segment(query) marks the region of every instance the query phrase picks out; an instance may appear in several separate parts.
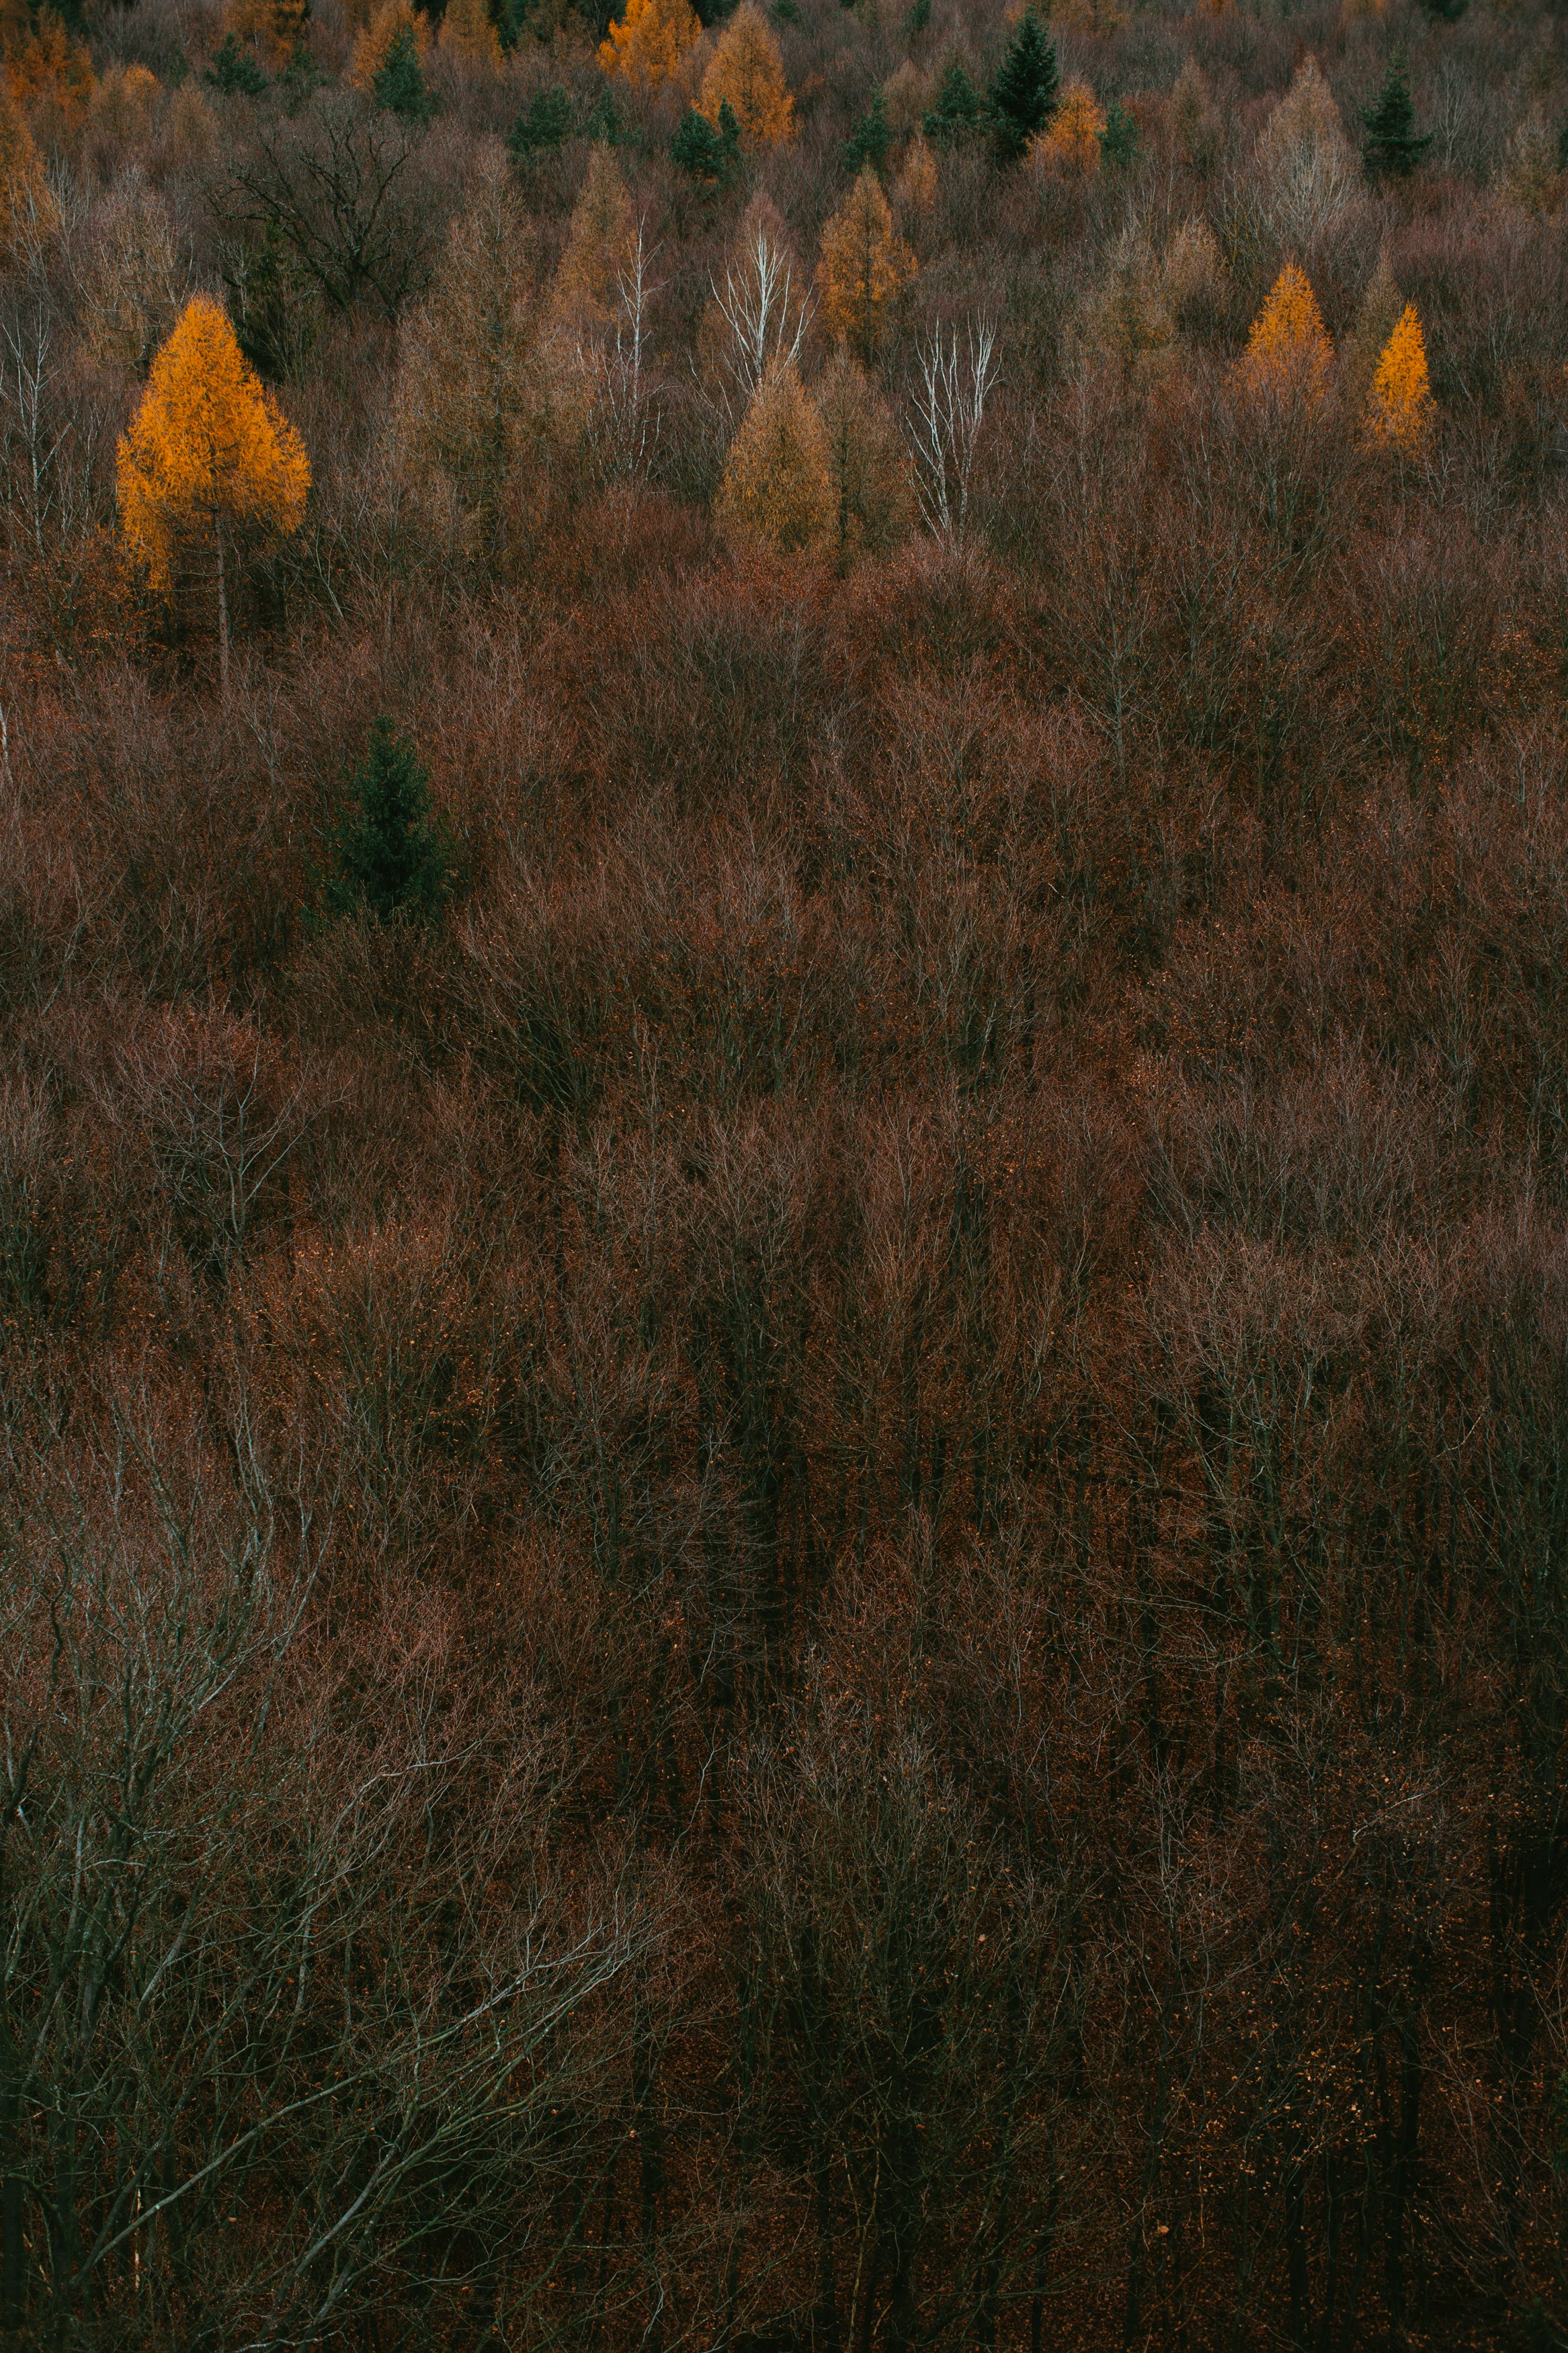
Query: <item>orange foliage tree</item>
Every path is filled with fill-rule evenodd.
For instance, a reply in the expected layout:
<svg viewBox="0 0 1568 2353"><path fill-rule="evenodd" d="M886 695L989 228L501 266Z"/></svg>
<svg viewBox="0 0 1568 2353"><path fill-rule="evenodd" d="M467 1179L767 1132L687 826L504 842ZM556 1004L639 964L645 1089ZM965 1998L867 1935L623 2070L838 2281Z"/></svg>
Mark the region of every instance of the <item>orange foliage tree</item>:
<svg viewBox="0 0 1568 2353"><path fill-rule="evenodd" d="M817 278L826 322L865 362L873 358L879 344L889 307L917 269L914 256L894 228L890 208L874 171L868 164L824 230Z"/></svg>
<svg viewBox="0 0 1568 2353"><path fill-rule="evenodd" d="M1038 166L1069 176L1089 178L1099 172L1106 117L1088 83L1077 77L1065 85L1057 112L1048 126L1031 141L1031 160Z"/></svg>
<svg viewBox="0 0 1568 2353"><path fill-rule="evenodd" d="M1375 370L1368 399L1365 422L1367 439L1374 446L1415 454L1429 442L1435 421L1435 408L1429 385L1424 339L1415 305L1408 304L1397 321Z"/></svg>
<svg viewBox="0 0 1568 2353"><path fill-rule="evenodd" d="M1331 379L1333 353L1312 288L1298 263L1287 262L1252 326L1246 353L1238 365L1238 382L1252 395L1302 400L1314 406L1326 396Z"/></svg>
<svg viewBox="0 0 1568 2353"><path fill-rule="evenodd" d="M701 26L689 0L629 0L623 18L610 26L609 35L598 50L598 61L606 73L618 74L635 88L653 91L673 79L700 36Z"/></svg>
<svg viewBox="0 0 1568 2353"><path fill-rule="evenodd" d="M758 389L731 446L715 505L716 518L728 537L742 542L759 542L784 554L822 552L833 538L837 512L830 448L821 415L792 364L778 368Z"/></svg>
<svg viewBox="0 0 1568 2353"><path fill-rule="evenodd" d="M58 13L47 7L40 10L35 29L6 47L5 76L16 102L30 115L41 111L68 129L76 128L85 120L95 85L89 53L81 42L71 38Z"/></svg>
<svg viewBox="0 0 1568 2353"><path fill-rule="evenodd" d="M591 149L584 180L572 216L552 295L551 309L553 323L570 336L605 327L616 307L621 281L636 252L637 231L631 201L622 174L609 147L598 142Z"/></svg>
<svg viewBox="0 0 1568 2353"><path fill-rule="evenodd" d="M755 0L742 0L722 32L703 76L698 110L717 128L721 104L728 102L740 127L742 143L749 152L789 142L795 135L794 105L784 77L778 44Z"/></svg>
<svg viewBox="0 0 1568 2353"><path fill-rule="evenodd" d="M47 184L42 163L31 131L5 75L0 73L0 263L11 259L39 237L50 233L58 224L58 209Z"/></svg>
<svg viewBox="0 0 1568 2353"><path fill-rule="evenodd" d="M228 666L227 571L235 541L291 533L302 520L311 473L303 443L242 355L226 313L212 297L197 295L187 305L155 361L136 418L117 447L117 482L121 521L128 545L155 590L169 594L184 560L211 558L215 568L222 677L226 688Z"/></svg>

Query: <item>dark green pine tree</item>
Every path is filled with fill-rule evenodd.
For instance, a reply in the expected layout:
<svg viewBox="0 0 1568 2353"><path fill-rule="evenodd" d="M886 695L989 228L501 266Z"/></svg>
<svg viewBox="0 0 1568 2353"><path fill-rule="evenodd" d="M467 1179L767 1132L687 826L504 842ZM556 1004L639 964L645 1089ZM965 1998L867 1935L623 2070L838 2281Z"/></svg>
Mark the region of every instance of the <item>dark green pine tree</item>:
<svg viewBox="0 0 1568 2353"><path fill-rule="evenodd" d="M1056 51L1032 5L1027 8L1005 52L989 94L989 111L996 151L1005 161L1021 158L1032 138L1047 125L1058 104L1059 73Z"/></svg>
<svg viewBox="0 0 1568 2353"><path fill-rule="evenodd" d="M690 176L713 187L727 186L739 173L741 159L739 124L727 99L721 102L718 128L694 110L689 110L671 139L670 149L671 160Z"/></svg>
<svg viewBox="0 0 1568 2353"><path fill-rule="evenodd" d="M918 37L927 30L930 22L931 0L913 0L905 18L905 31L911 39Z"/></svg>
<svg viewBox="0 0 1568 2353"><path fill-rule="evenodd" d="M376 719L362 762L348 782L343 810L331 842L330 862L320 893L325 912L332 917L366 913L383 923L400 916L424 921L437 915L450 891L457 849L447 824L434 809L426 771L384 713Z"/></svg>
<svg viewBox="0 0 1568 2353"><path fill-rule="evenodd" d="M1101 154L1105 163L1115 169L1129 170L1136 159L1142 142L1140 129L1133 116L1116 100L1108 107L1105 129L1101 135Z"/></svg>
<svg viewBox="0 0 1568 2353"><path fill-rule="evenodd" d="M404 28L393 39L372 87L376 105L407 122L426 121L434 111L434 100L424 79L414 33Z"/></svg>
<svg viewBox="0 0 1568 2353"><path fill-rule="evenodd" d="M926 137L937 144L952 145L977 132L982 125L983 111L981 98L962 61L954 57L947 66L933 104L922 119Z"/></svg>
<svg viewBox="0 0 1568 2353"><path fill-rule="evenodd" d="M226 36L205 73L204 79L222 93L258 96L268 89L268 79L249 52L241 47L232 32Z"/></svg>
<svg viewBox="0 0 1568 2353"><path fill-rule="evenodd" d="M514 161L521 164L541 154L558 153L572 134L574 127L574 111L568 92L559 84L543 87L534 91L528 107L518 114L508 140L508 149Z"/></svg>
<svg viewBox="0 0 1568 2353"><path fill-rule="evenodd" d="M582 134L589 144L602 144L613 147L626 142L627 134L624 121L609 90L605 88L581 125Z"/></svg>
<svg viewBox="0 0 1568 2353"><path fill-rule="evenodd" d="M1362 111L1368 135L1363 146L1363 158L1368 173L1374 177L1407 177L1416 169L1431 142L1432 133L1416 135L1415 110L1406 81L1404 58L1397 50L1390 60L1382 90L1374 103Z"/></svg>
<svg viewBox="0 0 1568 2353"><path fill-rule="evenodd" d="M845 147L845 162L847 169L856 177L868 164L879 174L885 165L892 142L892 130L888 119L883 93L879 88L874 94L869 107L853 132Z"/></svg>

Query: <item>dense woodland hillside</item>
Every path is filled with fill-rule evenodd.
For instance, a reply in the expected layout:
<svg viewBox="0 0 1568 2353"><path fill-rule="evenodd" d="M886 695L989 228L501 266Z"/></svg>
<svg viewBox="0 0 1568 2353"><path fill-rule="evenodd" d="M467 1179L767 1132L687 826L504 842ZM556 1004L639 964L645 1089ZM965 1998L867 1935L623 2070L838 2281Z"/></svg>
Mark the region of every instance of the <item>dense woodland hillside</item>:
<svg viewBox="0 0 1568 2353"><path fill-rule="evenodd" d="M340 0L95 0L69 18L0 7L0 2343L125 2353L868 2353L1562 2347L1568 2339L1568 23L1535 5L1155 7L1068 0L1047 20L984 0L745 0L730 18L645 0L614 26L554 0L348 16Z"/></svg>

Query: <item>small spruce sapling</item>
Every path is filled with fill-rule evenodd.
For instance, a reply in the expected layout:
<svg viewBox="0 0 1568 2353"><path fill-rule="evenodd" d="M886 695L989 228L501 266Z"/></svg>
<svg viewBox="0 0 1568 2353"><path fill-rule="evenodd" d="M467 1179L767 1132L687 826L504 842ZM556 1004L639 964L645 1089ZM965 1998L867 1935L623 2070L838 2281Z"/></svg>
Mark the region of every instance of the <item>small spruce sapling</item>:
<svg viewBox="0 0 1568 2353"><path fill-rule="evenodd" d="M1136 160L1142 142L1142 136L1136 119L1117 100L1112 100L1107 111L1105 127L1101 136L1101 153L1104 164L1117 170L1129 170Z"/></svg>
<svg viewBox="0 0 1568 2353"><path fill-rule="evenodd" d="M1416 134L1415 110L1406 80L1404 57L1397 50L1390 59L1383 88L1373 104L1363 110L1363 121L1368 134L1363 149L1365 166L1371 177L1407 177L1416 169L1430 144L1432 134Z"/></svg>
<svg viewBox="0 0 1568 2353"><path fill-rule="evenodd" d="M627 143L627 133L625 121L610 92L606 89L600 95L581 126L583 136L592 144L612 147Z"/></svg>
<svg viewBox="0 0 1568 2353"><path fill-rule="evenodd" d="M1032 5L1027 8L1005 53L989 94L988 110L996 153L1005 161L1016 161L1024 155L1032 139L1047 126L1059 102L1059 70L1056 50Z"/></svg>
<svg viewBox="0 0 1568 2353"><path fill-rule="evenodd" d="M327 918L366 914L382 923L401 918L422 922L437 917L449 895L456 865L456 846L448 827L433 806L427 774L410 745L396 733L389 716L376 718L363 760L348 782L343 810L330 839L328 868L319 885L320 903Z"/></svg>
<svg viewBox="0 0 1568 2353"><path fill-rule="evenodd" d="M378 107L407 122L426 121L434 111L434 99L426 82L414 34L402 28L393 37L384 60L374 79L373 95Z"/></svg>
<svg viewBox="0 0 1568 2353"><path fill-rule="evenodd" d="M731 185L741 168L740 126L727 100L720 103L718 128L694 110L689 110L673 135L670 145L671 159L686 174L716 189Z"/></svg>
<svg viewBox="0 0 1568 2353"><path fill-rule="evenodd" d="M892 143L892 129L888 118L884 95L879 88L874 94L870 105L847 142L844 153L846 167L856 176L868 165L879 173L883 170Z"/></svg>
<svg viewBox="0 0 1568 2353"><path fill-rule="evenodd" d="M240 46L231 31L226 35L213 58L203 77L208 85L226 94L238 94L255 97L263 94L268 86L267 78L250 53Z"/></svg>
<svg viewBox="0 0 1568 2353"><path fill-rule="evenodd" d="M984 120L981 98L962 61L954 57L947 66L931 108L925 114L922 126L926 136L933 144L952 145L978 132Z"/></svg>
<svg viewBox="0 0 1568 2353"><path fill-rule="evenodd" d="M521 164L539 155L557 153L574 132L575 114L568 92L558 83L536 90L527 108L519 112L508 139L508 150L515 164Z"/></svg>

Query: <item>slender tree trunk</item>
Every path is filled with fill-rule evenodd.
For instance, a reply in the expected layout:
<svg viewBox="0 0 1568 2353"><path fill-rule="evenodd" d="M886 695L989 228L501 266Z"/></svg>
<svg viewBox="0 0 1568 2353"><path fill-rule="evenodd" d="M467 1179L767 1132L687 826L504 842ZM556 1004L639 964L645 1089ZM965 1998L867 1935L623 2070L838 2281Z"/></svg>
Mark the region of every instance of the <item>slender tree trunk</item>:
<svg viewBox="0 0 1568 2353"><path fill-rule="evenodd" d="M19 2168L20 2098L15 2085L8 2085L0 2107L0 2337L8 2347L18 2339L21 2328L24 2252L23 2242L23 2184Z"/></svg>
<svg viewBox="0 0 1568 2353"><path fill-rule="evenodd" d="M221 522L216 532L216 576L219 629L220 690L223 700L226 702L229 685L229 631L226 590L225 542Z"/></svg>

